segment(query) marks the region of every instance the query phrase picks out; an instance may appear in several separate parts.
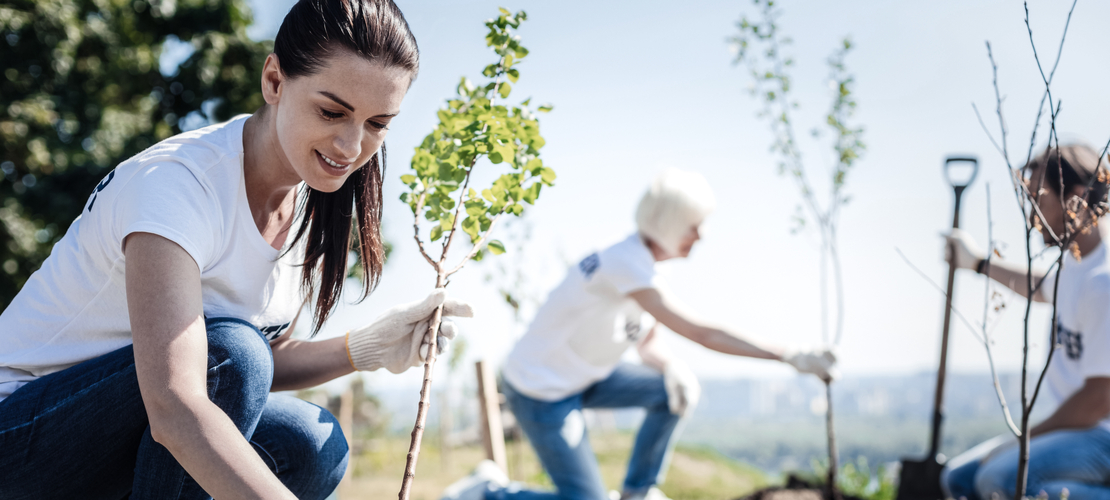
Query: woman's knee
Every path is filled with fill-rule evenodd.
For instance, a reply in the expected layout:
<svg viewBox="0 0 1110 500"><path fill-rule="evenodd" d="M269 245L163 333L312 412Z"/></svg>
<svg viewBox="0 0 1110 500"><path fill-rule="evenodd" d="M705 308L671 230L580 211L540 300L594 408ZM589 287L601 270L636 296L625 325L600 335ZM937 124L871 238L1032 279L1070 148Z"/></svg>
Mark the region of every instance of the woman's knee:
<svg viewBox="0 0 1110 500"><path fill-rule="evenodd" d="M208 390L210 399L220 407L241 427L253 427L268 398L273 378L273 358L269 345L255 326L241 320L220 318L206 320L208 344Z"/></svg>
<svg viewBox="0 0 1110 500"><path fill-rule="evenodd" d="M347 441L337 420L329 411L313 404L289 396L275 395L267 405L257 430L251 441L260 455L268 463L284 484L300 498L324 498L336 488L345 473L349 458L349 451Z"/></svg>

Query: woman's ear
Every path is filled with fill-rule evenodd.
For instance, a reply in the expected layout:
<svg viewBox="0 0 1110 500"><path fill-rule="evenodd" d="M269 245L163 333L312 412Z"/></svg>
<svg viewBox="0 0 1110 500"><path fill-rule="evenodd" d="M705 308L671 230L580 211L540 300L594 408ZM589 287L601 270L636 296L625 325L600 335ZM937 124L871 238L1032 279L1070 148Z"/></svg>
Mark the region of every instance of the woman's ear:
<svg viewBox="0 0 1110 500"><path fill-rule="evenodd" d="M262 72L261 80L263 97L266 103L270 105L277 105L280 100L283 88L283 84L286 78L281 70L279 61L275 53L271 53L266 58Z"/></svg>

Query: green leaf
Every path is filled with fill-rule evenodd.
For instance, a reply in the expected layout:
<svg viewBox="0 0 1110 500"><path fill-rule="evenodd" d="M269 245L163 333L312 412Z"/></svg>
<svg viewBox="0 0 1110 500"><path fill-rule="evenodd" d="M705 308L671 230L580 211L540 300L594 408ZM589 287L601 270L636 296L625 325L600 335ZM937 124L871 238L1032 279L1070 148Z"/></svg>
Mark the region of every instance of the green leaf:
<svg viewBox="0 0 1110 500"><path fill-rule="evenodd" d="M546 167L541 170L541 176L542 180L550 185L556 178L556 174L554 170Z"/></svg>
<svg viewBox="0 0 1110 500"><path fill-rule="evenodd" d="M436 241L442 236L443 232L443 228L440 226L434 226L431 230L430 237L430 241Z"/></svg>
<svg viewBox="0 0 1110 500"><path fill-rule="evenodd" d="M502 163L503 159L501 153L497 151L489 153L488 157L492 164L497 164Z"/></svg>
<svg viewBox="0 0 1110 500"><path fill-rule="evenodd" d="M502 98L506 98L509 96L511 89L511 84L507 82L502 82L499 87L499 93Z"/></svg>
<svg viewBox="0 0 1110 500"><path fill-rule="evenodd" d="M478 220L474 217L471 216L466 218L462 221L461 228L464 232L470 236L472 242L478 239Z"/></svg>
<svg viewBox="0 0 1110 500"><path fill-rule="evenodd" d="M488 248L493 254L498 255L505 253L506 250L502 242L498 240L490 240L487 244Z"/></svg>
<svg viewBox="0 0 1110 500"><path fill-rule="evenodd" d="M554 107L550 104L545 104L538 107L537 111L546 113L552 111Z"/></svg>
<svg viewBox="0 0 1110 500"><path fill-rule="evenodd" d="M528 203L534 205L539 196L542 185L541 183L533 183L528 189L524 190L522 195L522 199Z"/></svg>
<svg viewBox="0 0 1110 500"><path fill-rule="evenodd" d="M484 198L489 201L492 202L496 201L496 199L493 195L492 191L489 189L484 189L481 194L482 194L483 198Z"/></svg>
<svg viewBox="0 0 1110 500"><path fill-rule="evenodd" d="M506 73L506 74L508 78L511 82L515 83L518 81L519 77L519 71L516 69L509 69Z"/></svg>
<svg viewBox="0 0 1110 500"><path fill-rule="evenodd" d="M415 176L410 174L406 174L401 176L401 180L404 184L409 185L413 184L415 182L416 178Z"/></svg>

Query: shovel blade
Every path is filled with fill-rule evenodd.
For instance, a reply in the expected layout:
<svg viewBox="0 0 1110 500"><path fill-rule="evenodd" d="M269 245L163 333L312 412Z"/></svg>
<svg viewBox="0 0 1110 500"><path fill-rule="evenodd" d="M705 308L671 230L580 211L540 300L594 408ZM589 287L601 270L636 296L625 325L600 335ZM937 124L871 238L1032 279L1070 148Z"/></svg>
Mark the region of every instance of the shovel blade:
<svg viewBox="0 0 1110 500"><path fill-rule="evenodd" d="M944 500L944 494L941 488L941 471L944 466L934 458L922 460L903 460L901 469L897 495L897 500Z"/></svg>

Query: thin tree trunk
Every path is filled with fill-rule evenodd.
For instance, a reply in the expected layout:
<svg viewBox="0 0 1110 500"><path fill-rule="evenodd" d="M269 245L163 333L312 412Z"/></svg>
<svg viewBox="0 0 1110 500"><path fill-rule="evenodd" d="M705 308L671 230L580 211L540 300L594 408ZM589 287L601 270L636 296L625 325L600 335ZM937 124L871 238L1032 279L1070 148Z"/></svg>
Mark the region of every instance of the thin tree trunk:
<svg viewBox="0 0 1110 500"><path fill-rule="evenodd" d="M443 308L442 304L434 310L429 326L427 334L430 338L427 359L424 366L424 375L420 395L417 418L411 436L410 447L408 452L402 485L398 495L399 500L408 500L413 480L415 476L415 470L419 455L422 437L430 404L431 380L436 358L438 329L442 316ZM443 288L445 280L445 274L441 270L437 275L436 288Z"/></svg>
<svg viewBox="0 0 1110 500"><path fill-rule="evenodd" d="M827 402L826 423L829 458L829 467L827 477L827 484L828 498L831 500L839 500L841 497L837 484L838 468L838 455L836 443L836 437L834 425L834 416L831 387L832 385L831 380L825 381Z"/></svg>

